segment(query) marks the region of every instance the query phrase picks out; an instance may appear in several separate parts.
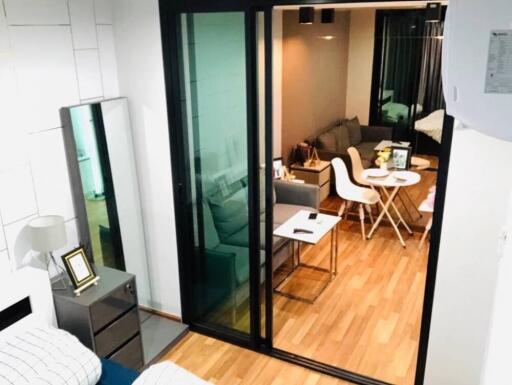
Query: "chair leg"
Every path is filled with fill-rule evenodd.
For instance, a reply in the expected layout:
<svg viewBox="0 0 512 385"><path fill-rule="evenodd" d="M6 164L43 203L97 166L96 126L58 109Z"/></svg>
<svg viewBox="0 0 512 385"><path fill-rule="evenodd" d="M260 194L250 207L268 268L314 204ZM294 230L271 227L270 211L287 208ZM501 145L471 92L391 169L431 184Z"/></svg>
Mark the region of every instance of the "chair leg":
<svg viewBox="0 0 512 385"><path fill-rule="evenodd" d="M361 225L362 239L365 240L366 238L365 233L365 229L364 222L365 216L364 211L363 204L360 204L359 207L359 214Z"/></svg>
<svg viewBox="0 0 512 385"><path fill-rule="evenodd" d="M425 230L422 236L420 241L419 246L418 248L420 249L422 248L427 236L431 229L432 223L432 218L430 218L425 228Z"/></svg>
<svg viewBox="0 0 512 385"><path fill-rule="evenodd" d="M372 226L374 224L374 220L372 212L372 209L370 205L366 203L365 208L369 215Z"/></svg>
<svg viewBox="0 0 512 385"><path fill-rule="evenodd" d="M338 216L342 218L343 220L343 216L345 212L346 208L346 201L343 201L343 202L340 207L338 211Z"/></svg>

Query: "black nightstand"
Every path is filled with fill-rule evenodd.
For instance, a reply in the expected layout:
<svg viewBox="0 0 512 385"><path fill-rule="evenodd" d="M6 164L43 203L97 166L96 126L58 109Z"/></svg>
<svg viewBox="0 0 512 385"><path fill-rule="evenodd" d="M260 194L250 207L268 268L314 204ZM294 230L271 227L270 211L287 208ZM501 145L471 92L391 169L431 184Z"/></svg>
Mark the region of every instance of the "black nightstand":
<svg viewBox="0 0 512 385"><path fill-rule="evenodd" d="M101 358L108 358L134 370L138 370L143 367L144 361L135 276L128 273L100 266L95 266L95 270L100 277L98 284L87 289L77 298L70 287L67 291L54 291L53 294L59 328L63 329L74 335L86 346L92 350Z"/></svg>

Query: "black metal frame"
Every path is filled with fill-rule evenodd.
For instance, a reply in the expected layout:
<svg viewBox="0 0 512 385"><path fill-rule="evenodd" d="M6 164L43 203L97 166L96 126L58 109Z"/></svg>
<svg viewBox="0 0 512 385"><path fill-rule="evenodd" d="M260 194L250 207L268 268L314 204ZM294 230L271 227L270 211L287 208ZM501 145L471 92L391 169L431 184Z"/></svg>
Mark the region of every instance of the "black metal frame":
<svg viewBox="0 0 512 385"><path fill-rule="evenodd" d="M280 0L222 0L214 2L206 0L159 0L165 79L168 111L175 213L180 277L185 278L188 272L187 263L192 239L189 226L183 221L191 215L192 205L186 186L190 185L188 162L183 144L187 137L183 132L183 114L180 94L179 33L179 13L204 12L246 12L246 50L248 101L251 105L248 111L248 139L249 191L253 190L249 202L250 221L255 231L251 233L250 281L251 299L251 332L249 336L221 327L200 323L190 325L189 329L311 369L358 384L367 385L382 385L387 383L308 359L272 347L272 242L266 242L265 297L265 333L263 339L260 332L259 257L259 226L253 226L259 210L259 189L252 188L258 185L259 174L256 160L258 156L257 103L255 64L255 16L258 11L264 12L265 30L265 165L272 165L272 8L279 5L310 5L319 4L373 2L377 0L347 0L343 1L309 0L284 1ZM448 174L448 164L451 146L453 119L447 116L444 123L443 144L441 149L436 198L427 273L419 349L415 385L423 385L436 275L445 196ZM265 167L265 190L266 224L272 223L272 167ZM180 292L182 304L182 315L184 322L189 321L191 315L187 299L190 289L188 279L180 279ZM272 240L272 226L265 226L265 239Z"/></svg>

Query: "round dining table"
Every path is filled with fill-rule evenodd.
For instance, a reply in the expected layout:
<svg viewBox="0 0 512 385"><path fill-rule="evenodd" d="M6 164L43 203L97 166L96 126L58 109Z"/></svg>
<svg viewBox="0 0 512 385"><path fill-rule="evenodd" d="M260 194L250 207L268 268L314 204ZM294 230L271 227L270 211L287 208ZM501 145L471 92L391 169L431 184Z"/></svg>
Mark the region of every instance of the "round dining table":
<svg viewBox="0 0 512 385"><path fill-rule="evenodd" d="M389 220L402 246L406 247L405 242L400 232L399 227L401 223L410 235L412 231L406 222L394 202L399 193L400 189L418 184L421 179L421 175L416 172L410 171L390 171L378 169L367 169L362 172L362 178L369 184L371 188L379 193L379 204L382 209L377 219L374 223L367 237L369 240L377 229L385 215ZM392 209L398 218L396 221L391 214Z"/></svg>

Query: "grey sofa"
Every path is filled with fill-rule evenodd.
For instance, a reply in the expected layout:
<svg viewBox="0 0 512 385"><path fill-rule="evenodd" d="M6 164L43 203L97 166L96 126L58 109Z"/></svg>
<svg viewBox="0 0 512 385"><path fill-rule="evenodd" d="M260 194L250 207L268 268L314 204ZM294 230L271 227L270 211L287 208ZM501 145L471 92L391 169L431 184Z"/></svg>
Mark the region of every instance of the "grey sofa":
<svg viewBox="0 0 512 385"><path fill-rule="evenodd" d="M244 180L233 184L222 192L216 191L206 196L202 205L205 234L205 248L209 293L215 293L215 298L210 298L206 301L205 306L211 307L230 296L237 305L241 303L248 297L248 290L238 290L249 281L249 232L247 212L247 186ZM317 212L319 207L319 187L311 184L300 184L277 180L274 183L273 228L275 229L300 210L304 209L313 212ZM289 241L278 237L273 237L272 242L273 253L272 264L273 272L292 255L293 250ZM260 254L261 277L262 283L264 278L264 259L265 207L261 205L261 241Z"/></svg>
<svg viewBox="0 0 512 385"><path fill-rule="evenodd" d="M374 147L382 140L392 140L393 132L392 127L370 126L360 125L358 118L342 120L331 127L311 137L306 139L306 142L316 147L319 155L320 159L329 161L336 157L342 158L351 171L351 164L347 149L352 146L358 149L364 166L366 168L370 167L372 160L375 155Z"/></svg>

